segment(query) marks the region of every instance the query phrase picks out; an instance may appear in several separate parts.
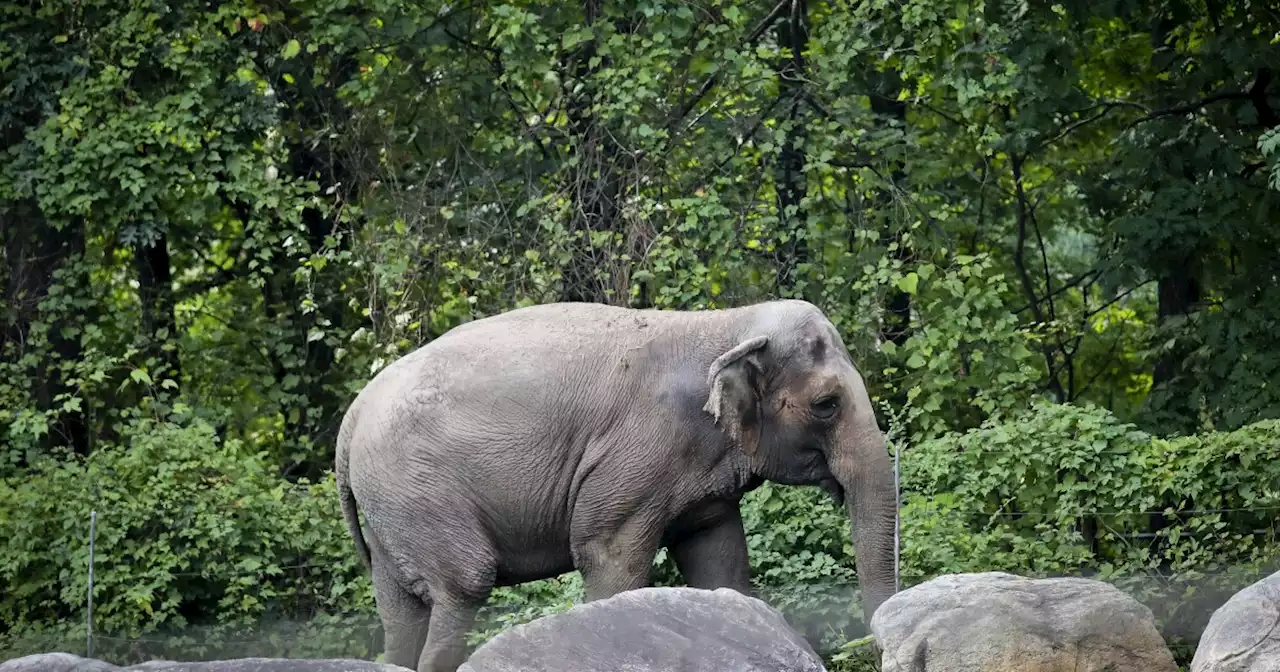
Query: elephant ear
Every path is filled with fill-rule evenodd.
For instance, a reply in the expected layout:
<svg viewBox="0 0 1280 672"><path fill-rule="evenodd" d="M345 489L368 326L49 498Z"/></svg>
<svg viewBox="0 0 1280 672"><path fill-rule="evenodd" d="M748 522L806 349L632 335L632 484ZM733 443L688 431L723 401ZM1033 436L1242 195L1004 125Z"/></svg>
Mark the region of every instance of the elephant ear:
<svg viewBox="0 0 1280 672"><path fill-rule="evenodd" d="M758 449L760 416L759 381L761 370L756 354L767 345L768 339L764 336L756 336L741 343L718 357L711 365L708 373L709 395L704 410L711 414L718 426L737 442L748 456L754 456Z"/></svg>

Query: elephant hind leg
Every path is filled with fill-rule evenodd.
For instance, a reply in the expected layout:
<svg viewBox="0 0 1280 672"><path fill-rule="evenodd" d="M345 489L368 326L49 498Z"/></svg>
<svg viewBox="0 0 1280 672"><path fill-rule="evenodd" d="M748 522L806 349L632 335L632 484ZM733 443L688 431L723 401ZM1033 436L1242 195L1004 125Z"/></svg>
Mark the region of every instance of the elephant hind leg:
<svg viewBox="0 0 1280 672"><path fill-rule="evenodd" d="M374 577L375 598L384 629L384 658L387 663L410 669L415 669L428 636L433 607L429 595L424 599L405 588L387 571L379 571L380 566L375 560Z"/></svg>
<svg viewBox="0 0 1280 672"><path fill-rule="evenodd" d="M421 590L429 595L428 626L425 631L425 641L420 640L415 657L399 665L420 672L455 672L464 661L468 650L466 636L474 624L478 611L486 602L494 586L497 564L492 545L472 531L475 527L441 532L440 536L453 542L444 553L420 551L416 557L432 559L418 567L418 575L428 577L420 582Z"/></svg>
<svg viewBox="0 0 1280 672"><path fill-rule="evenodd" d="M481 521L468 516L467 502L440 497L431 508L405 509L388 516L384 525L393 532L389 538L373 536L374 578L379 606L386 632L386 662L420 672L455 672L464 660L467 649L466 637L480 608L488 598L496 580L497 561L493 543L483 535ZM383 575L378 572L380 558L386 558Z"/></svg>
<svg viewBox="0 0 1280 672"><path fill-rule="evenodd" d="M431 613L429 633L416 666L417 672L454 672L465 661L467 648L466 636L472 627L483 600L478 601L473 598L443 597L436 603Z"/></svg>

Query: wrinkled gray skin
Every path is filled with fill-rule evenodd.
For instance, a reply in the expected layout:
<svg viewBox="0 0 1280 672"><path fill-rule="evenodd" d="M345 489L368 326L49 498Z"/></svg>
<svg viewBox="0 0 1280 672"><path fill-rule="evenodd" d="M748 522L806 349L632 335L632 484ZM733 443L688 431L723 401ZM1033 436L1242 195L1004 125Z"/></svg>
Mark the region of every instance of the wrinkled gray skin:
<svg viewBox="0 0 1280 672"><path fill-rule="evenodd" d="M815 306L802 301L777 301L718 311L643 311L583 303L537 305L464 324L386 367L358 395L343 420L337 443L335 471L343 512L360 554L371 567L377 603L386 634L386 662L428 672L454 672L465 656L465 636L491 589L580 570L588 601L647 586L656 550L667 546L688 586L710 589L728 587L750 595L750 572L739 500L764 479L783 484L817 484L848 506L866 619L895 591L892 562L895 497L891 463L861 376L835 328ZM365 512L366 530L360 531L356 503Z"/></svg>

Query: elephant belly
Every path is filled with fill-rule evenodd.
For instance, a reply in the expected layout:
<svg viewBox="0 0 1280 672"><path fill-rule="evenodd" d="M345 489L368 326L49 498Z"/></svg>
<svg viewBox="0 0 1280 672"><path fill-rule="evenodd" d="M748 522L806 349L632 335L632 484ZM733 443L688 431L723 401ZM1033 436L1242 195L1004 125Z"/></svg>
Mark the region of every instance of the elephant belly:
<svg viewBox="0 0 1280 672"><path fill-rule="evenodd" d="M552 578L573 571L574 567L567 540L563 545L550 545L546 547L519 549L510 549L499 555L495 586L512 586L528 582Z"/></svg>

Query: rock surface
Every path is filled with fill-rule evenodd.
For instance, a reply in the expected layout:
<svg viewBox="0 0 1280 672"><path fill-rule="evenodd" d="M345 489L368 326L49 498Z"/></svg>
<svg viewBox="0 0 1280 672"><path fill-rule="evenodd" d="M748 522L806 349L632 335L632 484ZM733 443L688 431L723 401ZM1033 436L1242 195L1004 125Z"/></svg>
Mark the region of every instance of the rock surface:
<svg viewBox="0 0 1280 672"><path fill-rule="evenodd" d="M82 657L67 653L45 653L25 656L0 662L0 672L116 672L122 668L99 660Z"/></svg>
<svg viewBox="0 0 1280 672"><path fill-rule="evenodd" d="M1192 672L1280 672L1280 571L1242 589L1214 612L1202 635L1190 668Z"/></svg>
<svg viewBox="0 0 1280 672"><path fill-rule="evenodd" d="M1076 578L1030 579L1000 572L944 575L896 594L877 609L870 626L882 649L882 672L1178 672L1171 653L1156 628L1151 611L1128 595L1103 582Z"/></svg>
<svg viewBox="0 0 1280 672"><path fill-rule="evenodd" d="M335 659L294 659L244 658L230 660L193 662L153 661L120 669L120 672L311 672L413 672L400 666L361 660Z"/></svg>
<svg viewBox="0 0 1280 672"><path fill-rule="evenodd" d="M636 589L572 608L505 631L477 649L457 672L600 672L606 670L633 672L825 672L822 662L805 640L788 625L781 615L764 602L729 589L705 590L681 587Z"/></svg>
<svg viewBox="0 0 1280 672"><path fill-rule="evenodd" d="M137 665L122 667L94 659L85 658L65 653L46 653L13 659L0 663L0 672L131 672L135 671L158 672L413 672L398 666L359 660L331 659L290 659L248 658L217 661L184 662L166 661L151 661Z"/></svg>

